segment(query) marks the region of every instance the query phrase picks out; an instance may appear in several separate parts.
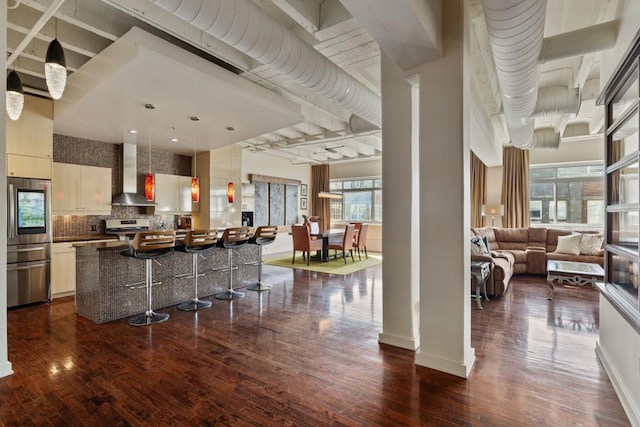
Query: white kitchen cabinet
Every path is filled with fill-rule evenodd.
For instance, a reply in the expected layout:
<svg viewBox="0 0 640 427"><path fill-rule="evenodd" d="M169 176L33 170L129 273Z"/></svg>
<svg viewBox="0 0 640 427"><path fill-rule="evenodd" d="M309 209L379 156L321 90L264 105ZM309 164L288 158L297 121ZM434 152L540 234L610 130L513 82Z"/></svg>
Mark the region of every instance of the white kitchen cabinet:
<svg viewBox="0 0 640 427"><path fill-rule="evenodd" d="M25 94L23 113L17 121L10 120L6 121L7 176L30 178L52 179L53 138L53 100L27 95Z"/></svg>
<svg viewBox="0 0 640 427"><path fill-rule="evenodd" d="M53 299L75 294L76 282L75 274L76 270L76 250L69 241L64 243L56 243L52 244L51 277L51 293Z"/></svg>
<svg viewBox="0 0 640 427"><path fill-rule="evenodd" d="M191 177L165 174L155 174L155 204L156 202L155 212L164 212L187 213L192 212L191 189Z"/></svg>
<svg viewBox="0 0 640 427"><path fill-rule="evenodd" d="M109 215L111 211L111 198L112 194L111 177L111 168L106 168L55 162L53 166L52 183L52 210L54 215Z"/></svg>

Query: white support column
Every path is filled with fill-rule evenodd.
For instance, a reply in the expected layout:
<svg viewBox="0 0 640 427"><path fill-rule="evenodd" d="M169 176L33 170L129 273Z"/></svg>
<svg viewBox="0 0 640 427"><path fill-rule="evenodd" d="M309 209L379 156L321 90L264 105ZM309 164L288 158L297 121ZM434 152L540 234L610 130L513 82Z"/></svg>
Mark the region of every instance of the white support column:
<svg viewBox="0 0 640 427"><path fill-rule="evenodd" d="M0 368L0 377L11 375L13 373L11 364L8 359L7 320L7 278L6 274L7 254L7 223L6 210L4 207L0 212L0 253ZM7 14L7 4L6 0L0 1L0 58L2 69L6 70ZM1 115L0 122L0 134L5 137L0 138L0 156L4 160L0 162L0 188L7 188L6 154L6 123L7 113ZM2 102L3 111L6 103L6 85L2 85L0 92L0 99ZM7 191L0 191L0 206L6 206L7 200Z"/></svg>
<svg viewBox="0 0 640 427"><path fill-rule="evenodd" d="M384 209L383 248L383 330L379 335L379 342L407 349L416 350L419 344L418 331L418 300L419 290L417 276L413 271L419 269L415 258L412 243L418 234L412 227L412 194L414 186L411 181L418 181L418 173L412 171L412 90L405 78L403 71L382 52L381 57L382 105L382 141L384 153L382 160L383 177L384 181L383 202Z"/></svg>
<svg viewBox="0 0 640 427"><path fill-rule="evenodd" d="M443 57L418 67L420 100L419 140L420 146L420 348L416 356L416 364L467 378L475 360L475 350L470 346L470 191L468 126L469 116L467 99L470 87L469 73L465 63L467 57L468 31L464 16L463 0L449 0L443 3Z"/></svg>

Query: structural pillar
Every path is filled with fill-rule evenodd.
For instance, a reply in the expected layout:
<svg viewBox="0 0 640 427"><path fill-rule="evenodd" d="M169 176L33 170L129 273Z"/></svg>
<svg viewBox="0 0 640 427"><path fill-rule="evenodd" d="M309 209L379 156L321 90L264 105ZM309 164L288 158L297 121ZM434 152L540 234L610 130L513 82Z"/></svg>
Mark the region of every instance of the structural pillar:
<svg viewBox="0 0 640 427"><path fill-rule="evenodd" d="M0 321L0 377L11 375L13 373L11 364L8 359L7 318L7 282L6 278L7 252L7 223L6 208L0 209L0 224L4 224L0 228L0 279ZM6 69L7 21L7 1L0 1L0 53L2 69ZM7 115L4 113L0 119L0 135L4 135L5 137L0 138L0 155L2 159L6 159L6 119ZM7 188L7 177L6 161L3 160L0 164L0 188ZM7 192L3 190L0 194L0 205L6 206L7 202ZM0 91L3 107L6 102L6 85L2 85Z"/></svg>
<svg viewBox="0 0 640 427"><path fill-rule="evenodd" d="M412 87L406 80L404 72L383 53L381 53L382 111L382 140L383 146L382 167L384 183L383 200L384 212L383 243L383 329L379 336L379 342L416 351L419 345L418 328L418 299L419 291L417 231L412 222L417 222L417 203L412 195L417 192L418 173L411 163L418 159L412 146Z"/></svg>
<svg viewBox="0 0 640 427"><path fill-rule="evenodd" d="M469 103L470 79L465 63L467 57L468 31L464 16L463 0L449 0L442 3L443 11L442 22L443 56L415 69L419 76L419 121L420 217L420 347L415 359L416 364L467 378L475 360L475 350L470 346L470 197L468 107Z"/></svg>

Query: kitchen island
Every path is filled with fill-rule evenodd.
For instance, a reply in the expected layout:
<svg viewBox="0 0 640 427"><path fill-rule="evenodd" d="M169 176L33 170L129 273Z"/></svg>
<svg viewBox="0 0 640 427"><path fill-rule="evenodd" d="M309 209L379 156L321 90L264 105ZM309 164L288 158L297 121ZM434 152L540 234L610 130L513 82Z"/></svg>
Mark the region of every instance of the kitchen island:
<svg viewBox="0 0 640 427"><path fill-rule="evenodd" d="M135 315L146 311L145 284L145 261L121 255L130 245L126 241L110 241L108 242L90 242L75 244L76 252L76 299L77 313L97 323L102 323ZM177 251L158 259L153 268L153 310L193 299L192 264L192 255ZM227 250L220 248L213 248L198 257L198 298L211 296L228 288L228 257ZM241 287L257 282L258 278L258 259L259 253L257 245L249 244L233 251L233 270L234 288Z"/></svg>

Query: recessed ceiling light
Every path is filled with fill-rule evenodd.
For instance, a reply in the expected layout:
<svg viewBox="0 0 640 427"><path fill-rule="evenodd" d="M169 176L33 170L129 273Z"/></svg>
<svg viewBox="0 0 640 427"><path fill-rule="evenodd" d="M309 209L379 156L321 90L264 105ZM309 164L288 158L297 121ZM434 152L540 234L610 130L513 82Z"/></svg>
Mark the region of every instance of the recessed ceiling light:
<svg viewBox="0 0 640 427"><path fill-rule="evenodd" d="M138 131L134 129L131 129L127 132L130 134L137 134L138 132Z"/></svg>
<svg viewBox="0 0 640 427"><path fill-rule="evenodd" d="M173 142L174 142L174 143L179 141L179 139L174 137L175 138L171 138L170 141Z"/></svg>

